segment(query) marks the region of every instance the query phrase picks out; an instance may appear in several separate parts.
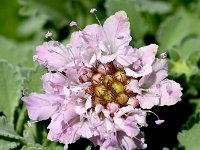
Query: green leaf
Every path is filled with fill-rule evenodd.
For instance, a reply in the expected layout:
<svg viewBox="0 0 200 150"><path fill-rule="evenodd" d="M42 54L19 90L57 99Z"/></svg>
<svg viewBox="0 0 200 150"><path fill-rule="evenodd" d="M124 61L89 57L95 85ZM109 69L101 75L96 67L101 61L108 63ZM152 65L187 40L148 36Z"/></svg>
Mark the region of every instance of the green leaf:
<svg viewBox="0 0 200 150"><path fill-rule="evenodd" d="M0 35L3 35L10 38L15 38L16 36L16 29L17 27L20 23L21 19L18 14L19 6L19 4L15 1L17 0L10 0L9 2L5 0L3 0L1 1L0 10L0 23L1 21Z"/></svg>
<svg viewBox="0 0 200 150"><path fill-rule="evenodd" d="M198 99L190 99L189 101L191 105L195 105L195 110L194 114L200 113L200 98Z"/></svg>
<svg viewBox="0 0 200 150"><path fill-rule="evenodd" d="M176 51L178 52L181 58L181 59L186 60L188 60L190 58L191 60L190 61L194 63L196 63L196 62L200 56L199 50L200 44L200 37L195 38L197 37L193 38L190 38L184 41L183 44L182 44L178 47ZM192 58L189 57L193 56ZM192 55L195 55L195 58L194 56Z"/></svg>
<svg viewBox="0 0 200 150"><path fill-rule="evenodd" d="M176 48L169 50L170 57L173 64L171 68L171 71L175 73L182 74L182 73L186 75L188 79L193 75L198 73L199 71L197 64L198 59L199 61L200 55L199 51L200 43L200 37L196 37L198 38L189 38L183 42Z"/></svg>
<svg viewBox="0 0 200 150"><path fill-rule="evenodd" d="M159 42L162 50L165 51L175 46L180 45L181 41L185 38L192 35L200 35L200 31L199 29L200 23L200 19L198 15L185 9L180 9L174 14L173 14L166 19L160 26L157 33L157 39Z"/></svg>
<svg viewBox="0 0 200 150"><path fill-rule="evenodd" d="M35 125L31 125L34 127L31 128L26 125L25 124L25 128L23 132L23 136L26 141L27 144L33 144L34 146L35 142L35 137L36 139L35 135L36 137L35 130Z"/></svg>
<svg viewBox="0 0 200 150"><path fill-rule="evenodd" d="M92 148L92 144L91 144L87 146L85 150L91 150Z"/></svg>
<svg viewBox="0 0 200 150"><path fill-rule="evenodd" d="M187 150L199 150L200 144L200 140L199 136L200 130L200 123L196 123L198 124L194 124L189 130L184 130L179 133L178 136L179 143Z"/></svg>
<svg viewBox="0 0 200 150"><path fill-rule="evenodd" d="M28 89L29 92L43 92L41 77L43 74L47 72L47 70L46 69L41 67L42 66L39 66L34 69L29 71L28 74L27 80L25 81L24 86L24 87Z"/></svg>
<svg viewBox="0 0 200 150"><path fill-rule="evenodd" d="M183 130L177 134L179 135L177 136L180 144L187 150L198 150L200 146L200 140L199 136L200 130L200 99L198 98L194 99L190 99L189 102L192 107L194 111L192 115L191 115L187 121L183 126L182 128Z"/></svg>
<svg viewBox="0 0 200 150"><path fill-rule="evenodd" d="M41 34L41 32L43 28L43 27L47 21L47 18L45 16L39 15L41 16L36 16L30 17L23 21L22 21L20 25L17 29L17 33L21 36L30 36L36 34L42 35L43 36L43 34Z"/></svg>
<svg viewBox="0 0 200 150"><path fill-rule="evenodd" d="M16 133L13 128L8 122L4 116L1 116L0 119L0 136L1 136L14 139L17 140L23 140L23 138Z"/></svg>
<svg viewBox="0 0 200 150"><path fill-rule="evenodd" d="M0 111L4 113L11 122L13 121L14 110L18 104L18 102L21 96L21 90L22 88L18 72L16 72L15 68L11 65L4 61L0 61L0 76L1 74L0 83Z"/></svg>
<svg viewBox="0 0 200 150"><path fill-rule="evenodd" d="M8 122L4 116L1 116L0 119L0 149L5 150L6 150L18 147L21 144L19 143L24 143L24 139L16 133L12 127Z"/></svg>
<svg viewBox="0 0 200 150"><path fill-rule="evenodd" d="M0 137L0 149L3 150L8 150L13 149L19 146L21 144L19 142L11 141L5 139Z"/></svg>
<svg viewBox="0 0 200 150"><path fill-rule="evenodd" d="M162 14L167 13L171 11L171 6L168 2L162 1L145 0L144 0L134 0L135 3L139 11L142 11L147 12L151 14Z"/></svg>
<svg viewBox="0 0 200 150"><path fill-rule="evenodd" d="M94 18L91 14L90 16L89 10L94 7L95 7L98 1L90 1L90 2L83 0L78 1L68 0L67 1L59 0L54 1L52 0L51 1L47 0L42 0L38 1L34 0L18 0L18 2L23 6L20 10L20 14L24 16L24 15L29 16L36 16L41 15L47 18L47 20L54 24L55 27L60 28L61 28L67 25L70 21L75 20L81 25L85 25L89 22L91 23Z"/></svg>
<svg viewBox="0 0 200 150"><path fill-rule="evenodd" d="M171 61L170 62L171 64L169 66L170 74L174 75L178 75L179 76L183 74L186 76L186 80L189 81L191 76L197 74L198 74L199 70L197 67L198 66L192 65L190 64L185 61L180 59L180 60L175 62Z"/></svg>
<svg viewBox="0 0 200 150"><path fill-rule="evenodd" d="M107 14L108 16L112 15L116 12L122 10L124 10L127 14L129 18L131 26L131 30L133 35L133 40L135 45L134 46L138 47L143 45L144 43L143 39L145 34L146 33L148 28L148 24L146 24L144 19L137 8L134 2L134 0L107 0L105 4L106 10L107 10Z"/></svg>
<svg viewBox="0 0 200 150"><path fill-rule="evenodd" d="M6 60L10 63L15 66L32 67L34 66L33 59L32 61L33 54L35 47L34 49L35 42L31 41L33 42L20 43L13 40L8 39L4 37L0 36L0 59L2 59Z"/></svg>
<svg viewBox="0 0 200 150"><path fill-rule="evenodd" d="M31 145L23 146L21 150L48 150L48 148L46 147L44 147L38 144L34 144L36 145Z"/></svg>

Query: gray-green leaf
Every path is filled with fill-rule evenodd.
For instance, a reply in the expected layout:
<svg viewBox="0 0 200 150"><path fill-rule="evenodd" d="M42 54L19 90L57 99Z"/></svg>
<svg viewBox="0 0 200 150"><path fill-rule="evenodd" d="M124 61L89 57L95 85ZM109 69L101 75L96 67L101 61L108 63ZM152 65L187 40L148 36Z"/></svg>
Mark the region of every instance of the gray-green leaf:
<svg viewBox="0 0 200 150"><path fill-rule="evenodd" d="M199 150L200 144L200 140L199 136L200 130L200 123L196 123L198 124L194 124L193 127L188 130L184 130L178 134L178 139L181 145L184 146L185 149L188 150Z"/></svg>
<svg viewBox="0 0 200 150"><path fill-rule="evenodd" d="M5 150L6 150L10 149L15 148L21 144L19 143L23 143L24 141L24 139L15 132L13 128L8 122L4 116L1 116L0 119L0 149Z"/></svg>
<svg viewBox="0 0 200 150"><path fill-rule="evenodd" d="M199 29L200 23L200 19L198 15L189 11L185 9L178 9L176 13L171 16L168 17L161 25L157 33L157 38L160 44L162 50L165 51L170 49L174 46L175 46L179 45L182 40L188 36L195 35L200 35L200 31Z"/></svg>
<svg viewBox="0 0 200 150"><path fill-rule="evenodd" d="M33 70L31 70L28 72L28 76L27 79L24 84L24 87L28 89L29 92L41 92L43 91L42 86L41 76L48 71L46 69L41 67L42 66L39 66L37 67Z"/></svg>
<svg viewBox="0 0 200 150"><path fill-rule="evenodd" d="M21 96L21 90L22 88L18 72L17 72L13 66L4 61L0 61L0 99L0 111L4 113L7 116L8 120L12 122L15 108L18 104L19 100Z"/></svg>

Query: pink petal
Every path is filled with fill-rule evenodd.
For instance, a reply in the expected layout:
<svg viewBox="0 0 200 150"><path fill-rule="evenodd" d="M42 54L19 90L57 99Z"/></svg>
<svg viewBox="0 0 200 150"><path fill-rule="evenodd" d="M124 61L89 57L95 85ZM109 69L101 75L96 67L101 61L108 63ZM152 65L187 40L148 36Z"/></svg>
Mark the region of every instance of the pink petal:
<svg viewBox="0 0 200 150"><path fill-rule="evenodd" d="M141 91L138 84L138 80L136 80L132 79L130 83L128 85L129 88L135 93L141 94Z"/></svg>
<svg viewBox="0 0 200 150"><path fill-rule="evenodd" d="M161 81L160 85L161 97L160 103L159 106L162 106L167 105L167 106L176 104L179 101L181 101L182 91L181 93L182 89L179 83L174 82L176 81L166 79L166 80Z"/></svg>
<svg viewBox="0 0 200 150"><path fill-rule="evenodd" d="M122 65L125 66L131 65L132 63L138 59L135 55L134 53L134 49L131 47L129 46L123 49L118 51L116 61Z"/></svg>
<svg viewBox="0 0 200 150"><path fill-rule="evenodd" d="M39 64L46 67L51 70L55 70L62 71L65 69L67 63L68 63L73 60L71 60L70 55L66 49L66 47L60 43L59 43L55 41L49 41L51 42L46 42L36 48L36 55L34 57L35 60L39 62Z"/></svg>
<svg viewBox="0 0 200 150"><path fill-rule="evenodd" d="M54 94L59 94L63 95L64 94L63 89L66 84L66 77L60 73L47 73L43 75L41 79L42 79L43 83L43 89L47 92L45 93Z"/></svg>
<svg viewBox="0 0 200 150"><path fill-rule="evenodd" d="M155 56L157 52L158 46L159 45L154 44L150 44L150 45L143 47L139 48L139 54L140 52L142 56L142 60L143 64L147 65L145 64L147 64L151 65L155 59Z"/></svg>
<svg viewBox="0 0 200 150"><path fill-rule="evenodd" d="M23 97L22 99L26 104L28 108L28 114L30 118L30 119L35 120L42 121L40 120L45 120L52 116L58 109L60 105L60 103L64 100L60 97L55 95L50 95L42 94L32 93L27 97Z"/></svg>
<svg viewBox="0 0 200 150"><path fill-rule="evenodd" d="M127 47L130 41L131 41L130 30L130 24L127 16L125 12L123 11L118 11L120 12L116 12L115 15L109 17L104 23L103 28L105 32L106 42L107 40L109 44L113 46L112 47L110 50L113 54L114 53L119 49L123 49L126 45Z"/></svg>
<svg viewBox="0 0 200 150"><path fill-rule="evenodd" d="M165 120L157 120L154 122L158 125L162 124Z"/></svg>
<svg viewBox="0 0 200 150"><path fill-rule="evenodd" d="M113 55L106 55L102 56L99 60L100 62L105 64L106 63L113 61L116 57L116 54L111 54Z"/></svg>
<svg viewBox="0 0 200 150"><path fill-rule="evenodd" d="M148 74L152 72L152 67L150 65L147 65L143 66L141 70L137 72L136 72L129 68L125 68L126 75L129 76L133 76L131 77L137 78Z"/></svg>
<svg viewBox="0 0 200 150"><path fill-rule="evenodd" d="M154 105L158 105L159 103L160 98L158 96L154 96L150 94L147 94L142 96L139 95L135 97L139 100L139 103L141 107L141 108L145 109L149 109L153 107Z"/></svg>

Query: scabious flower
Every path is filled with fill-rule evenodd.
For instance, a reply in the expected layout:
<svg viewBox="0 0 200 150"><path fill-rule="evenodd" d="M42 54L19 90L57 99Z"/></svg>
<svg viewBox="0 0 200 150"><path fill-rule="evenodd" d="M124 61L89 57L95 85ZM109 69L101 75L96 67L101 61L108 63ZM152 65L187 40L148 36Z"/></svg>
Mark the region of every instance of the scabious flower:
<svg viewBox="0 0 200 150"><path fill-rule="evenodd" d="M172 80L167 79L167 72L166 55L162 54L160 58L156 58L158 46L154 43L137 49L130 46L129 43L131 41L130 30L130 24L127 16L124 11L119 11L105 21L103 25L93 24L73 33L69 43L65 45L53 40L44 43L36 48L36 53L34 58L41 66L45 67L50 71L41 77L45 94L34 93L22 98L28 108L28 114L31 120L38 121L45 120L51 117L51 121L48 127L48 139L65 144L65 149L67 149L68 145L75 142L80 138L86 138L93 142L94 146L99 145L101 150L107 150L122 149L126 150L139 149L145 149L147 146L144 139L144 134L140 129L147 126L146 119L147 113L152 113L156 115L158 119L154 122L159 125L165 121L160 119L157 115L149 110L154 106L174 105L181 100L181 88L179 84ZM77 26L77 22L72 22L69 26ZM96 9L92 9L91 13L95 14Z"/></svg>

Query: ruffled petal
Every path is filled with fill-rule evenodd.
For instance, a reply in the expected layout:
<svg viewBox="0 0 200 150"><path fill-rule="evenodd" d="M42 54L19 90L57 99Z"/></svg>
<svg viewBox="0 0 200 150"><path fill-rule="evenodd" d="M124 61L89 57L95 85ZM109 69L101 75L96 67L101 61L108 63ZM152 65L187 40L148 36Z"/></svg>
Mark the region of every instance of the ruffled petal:
<svg viewBox="0 0 200 150"><path fill-rule="evenodd" d="M181 101L182 91L181 93L182 89L180 85L181 84L179 84L172 80L166 80L168 79L164 80L160 83L160 87L161 97L159 106L162 106L167 105L167 106L176 104L179 101Z"/></svg>
<svg viewBox="0 0 200 150"><path fill-rule="evenodd" d="M34 56L34 60L38 61L39 64L45 67L46 67L51 70L56 71L63 71L66 67L67 63L71 62L72 60L71 56L67 50L65 46L60 43L56 41L48 41L50 42L46 42L36 48L36 55Z"/></svg>
<svg viewBox="0 0 200 150"><path fill-rule="evenodd" d="M33 120L39 120L37 121L45 120L52 116L58 110L60 105L63 100L62 98L56 95L52 95L42 94L32 93L27 97L23 97L22 99L26 104L28 108L28 113L29 117Z"/></svg>
<svg viewBox="0 0 200 150"><path fill-rule="evenodd" d="M127 47L130 41L131 41L130 30L130 24L127 16L125 12L123 11L118 11L120 12L116 12L115 15L109 17L104 23L103 28L104 30L107 43L105 43L107 48L108 48L107 51L109 51L112 53L118 52L116 51L119 49L123 49L126 45Z"/></svg>
<svg viewBox="0 0 200 150"><path fill-rule="evenodd" d="M63 88L64 90L64 86L67 86L66 78L63 74L59 73L48 73L44 74L41 78L43 82L43 89L44 89L46 93L51 94L56 94L63 95L64 93Z"/></svg>
<svg viewBox="0 0 200 150"><path fill-rule="evenodd" d="M142 95L137 95L136 97L138 100L141 107L141 108L146 109L150 109L154 106L159 104L160 97L159 96L155 96L150 94L146 94L144 95L140 96Z"/></svg>
<svg viewBox="0 0 200 150"><path fill-rule="evenodd" d="M159 45L154 44L150 44L150 45L139 48L138 52L139 52L141 56L142 54L142 61L143 65L149 64L150 65L152 64L155 59L155 56L157 52L158 46Z"/></svg>

